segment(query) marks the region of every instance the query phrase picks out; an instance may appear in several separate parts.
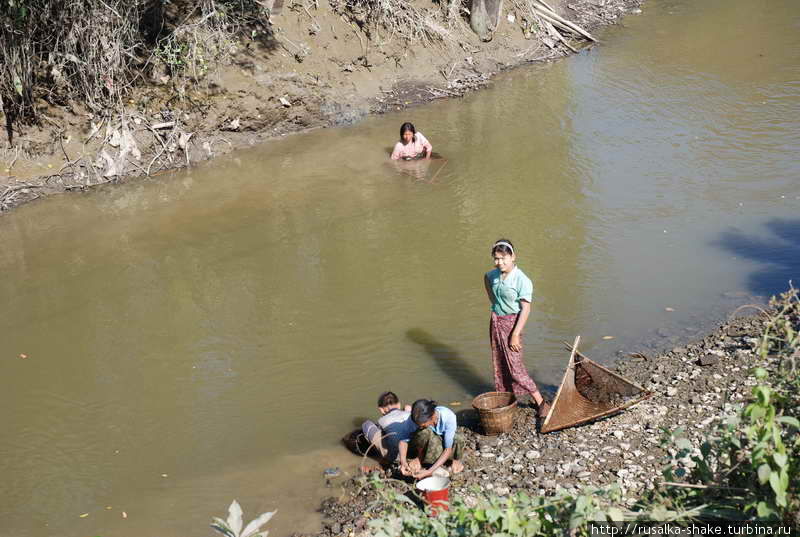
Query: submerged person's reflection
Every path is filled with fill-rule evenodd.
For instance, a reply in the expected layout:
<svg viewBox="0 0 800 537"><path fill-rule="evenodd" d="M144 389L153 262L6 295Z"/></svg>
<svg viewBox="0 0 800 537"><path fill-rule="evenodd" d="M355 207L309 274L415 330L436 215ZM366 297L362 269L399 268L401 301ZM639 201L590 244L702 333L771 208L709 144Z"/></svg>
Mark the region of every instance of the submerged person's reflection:
<svg viewBox="0 0 800 537"><path fill-rule="evenodd" d="M428 158L405 161L392 161L390 165L394 166L396 171L400 174L411 176L416 181L429 181L431 174L429 173L432 161Z"/></svg>
<svg viewBox="0 0 800 537"><path fill-rule="evenodd" d="M406 122L400 127L400 140L395 145L391 155L391 160L410 160L422 158L431 159L432 146L422 133L417 131L412 123Z"/></svg>

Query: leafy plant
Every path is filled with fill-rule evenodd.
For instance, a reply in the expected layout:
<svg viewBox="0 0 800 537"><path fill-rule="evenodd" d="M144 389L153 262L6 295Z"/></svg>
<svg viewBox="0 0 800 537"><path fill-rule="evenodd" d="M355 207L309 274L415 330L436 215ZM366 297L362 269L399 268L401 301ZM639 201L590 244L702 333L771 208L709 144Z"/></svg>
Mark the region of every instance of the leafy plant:
<svg viewBox="0 0 800 537"><path fill-rule="evenodd" d="M260 531L261 527L269 521L277 511L263 513L254 519L243 528L243 512L238 502L234 499L229 507L227 521L217 517L212 517L211 527L218 531L226 537L267 537L269 531Z"/></svg>

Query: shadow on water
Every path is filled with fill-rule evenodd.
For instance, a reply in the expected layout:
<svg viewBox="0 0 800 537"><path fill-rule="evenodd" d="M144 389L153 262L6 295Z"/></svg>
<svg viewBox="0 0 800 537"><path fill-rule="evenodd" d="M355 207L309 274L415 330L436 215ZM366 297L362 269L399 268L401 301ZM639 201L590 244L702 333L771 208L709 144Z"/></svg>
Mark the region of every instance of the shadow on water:
<svg viewBox="0 0 800 537"><path fill-rule="evenodd" d="M433 359L435 365L441 370L460 384L466 392L475 395L495 390L492 383L478 373L460 354L455 348L438 340L430 333L420 328L413 328L406 331L406 336L412 341L422 346ZM550 384L543 383L536 381L537 385L542 394L552 399L557 390L557 386Z"/></svg>
<svg viewBox="0 0 800 537"><path fill-rule="evenodd" d="M765 264L766 266L750 274L748 278L748 288L757 295L769 296L785 291L790 280L797 282L800 278L800 219L771 219L765 226L773 236L765 238L749 235L739 230L724 231L714 244L739 256Z"/></svg>
<svg viewBox="0 0 800 537"><path fill-rule="evenodd" d="M430 333L420 328L413 328L406 331L406 336L412 341L422 346L433 359L434 364L442 371L459 383L466 393L478 394L494 390L492 384L479 374L460 354L455 348L438 340Z"/></svg>

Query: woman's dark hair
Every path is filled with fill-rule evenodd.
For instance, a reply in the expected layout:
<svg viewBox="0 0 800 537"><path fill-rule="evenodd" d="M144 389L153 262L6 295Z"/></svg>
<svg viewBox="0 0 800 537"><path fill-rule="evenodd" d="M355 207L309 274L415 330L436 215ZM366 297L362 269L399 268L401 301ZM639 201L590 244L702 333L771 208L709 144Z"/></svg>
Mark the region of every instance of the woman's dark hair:
<svg viewBox="0 0 800 537"><path fill-rule="evenodd" d="M494 256L498 252L502 254L509 255L514 255L514 249L513 245L510 240L503 238L496 240L492 248L491 254Z"/></svg>
<svg viewBox="0 0 800 537"><path fill-rule="evenodd" d="M416 130L413 124L409 122L406 122L401 125L400 132L400 139L402 142L403 138L403 134L408 131L412 132L412 136L413 135L415 140L415 138Z"/></svg>
<svg viewBox="0 0 800 537"><path fill-rule="evenodd" d="M411 416L413 420L418 426L429 421L433 417L437 404L434 400L420 399L415 401L412 407Z"/></svg>
<svg viewBox="0 0 800 537"><path fill-rule="evenodd" d="M388 391L383 393L379 396L377 406L380 408L384 408L389 406L394 405L399 403L399 399L395 393L390 391Z"/></svg>

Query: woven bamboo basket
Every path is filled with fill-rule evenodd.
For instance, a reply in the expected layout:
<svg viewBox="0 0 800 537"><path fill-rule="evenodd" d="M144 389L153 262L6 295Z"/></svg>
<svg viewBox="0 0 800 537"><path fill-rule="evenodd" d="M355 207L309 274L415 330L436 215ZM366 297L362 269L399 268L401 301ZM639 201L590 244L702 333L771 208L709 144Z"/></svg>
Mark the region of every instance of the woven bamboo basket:
<svg viewBox="0 0 800 537"><path fill-rule="evenodd" d="M475 397L472 403L473 408L478 412L481 424L486 435L495 435L508 432L512 429L514 416L517 405L517 401L515 395L509 392L487 392Z"/></svg>

